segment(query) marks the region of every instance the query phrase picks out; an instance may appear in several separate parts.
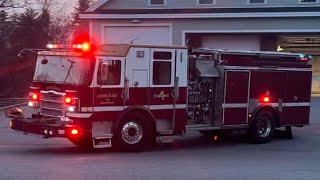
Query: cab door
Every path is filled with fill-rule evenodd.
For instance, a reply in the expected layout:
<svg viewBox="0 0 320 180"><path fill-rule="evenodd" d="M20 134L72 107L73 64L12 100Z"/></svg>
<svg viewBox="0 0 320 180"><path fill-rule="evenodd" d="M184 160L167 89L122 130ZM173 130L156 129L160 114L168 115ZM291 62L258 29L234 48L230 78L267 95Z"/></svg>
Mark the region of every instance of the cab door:
<svg viewBox="0 0 320 180"><path fill-rule="evenodd" d="M176 50L172 49L158 48L152 48L150 54L151 59L150 60L150 82L149 104L149 108L161 124L162 127L167 127L163 129L168 129L173 130L175 126L175 98L174 91L175 85L178 86L176 75Z"/></svg>
<svg viewBox="0 0 320 180"><path fill-rule="evenodd" d="M121 57L97 57L98 61L97 67L97 71L96 86L94 94L95 94L94 99L94 103L95 111L107 111L109 112L122 111L124 107L124 101L122 96L124 91L124 76L125 58Z"/></svg>

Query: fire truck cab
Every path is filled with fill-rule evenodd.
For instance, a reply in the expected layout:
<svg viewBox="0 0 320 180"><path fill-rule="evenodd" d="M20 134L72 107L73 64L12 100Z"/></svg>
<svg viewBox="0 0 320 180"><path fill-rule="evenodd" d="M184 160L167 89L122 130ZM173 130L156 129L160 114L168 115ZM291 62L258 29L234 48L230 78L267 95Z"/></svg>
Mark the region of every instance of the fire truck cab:
<svg viewBox="0 0 320 180"><path fill-rule="evenodd" d="M28 103L32 111L32 117L14 117L11 122L11 128L18 131L39 134L46 138L53 137L64 137L80 147L101 148L114 146L131 151L141 150L155 143L157 139L163 142L171 142L174 135L182 135L191 130L195 130L205 133L215 131L245 129L249 134L253 142L264 143L271 140L274 129L280 127L287 127L288 131L293 126L303 126L309 124L311 82L312 68L307 64L308 56L297 54L270 52L220 50L201 48L188 52L188 48L183 46L167 46L119 44L101 46L94 51L76 51L64 48L42 50L38 52L36 69ZM82 48L89 49L88 45L79 45L74 48Z"/></svg>

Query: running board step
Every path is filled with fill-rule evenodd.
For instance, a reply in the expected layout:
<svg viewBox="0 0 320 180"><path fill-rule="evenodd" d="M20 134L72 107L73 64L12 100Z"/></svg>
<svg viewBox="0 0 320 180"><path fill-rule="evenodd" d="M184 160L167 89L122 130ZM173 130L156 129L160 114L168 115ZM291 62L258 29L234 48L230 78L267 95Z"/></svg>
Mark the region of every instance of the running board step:
<svg viewBox="0 0 320 180"><path fill-rule="evenodd" d="M157 138L159 138L159 142L162 143L169 143L173 142L173 135L174 131L172 130L164 130L159 133L159 137Z"/></svg>
<svg viewBox="0 0 320 180"><path fill-rule="evenodd" d="M105 135L104 135L93 137L93 148L107 148L112 147L112 142L111 142L113 134L107 134Z"/></svg>
<svg viewBox="0 0 320 180"><path fill-rule="evenodd" d="M159 139L160 143L172 143L174 140L172 135L164 135L166 136L163 135L158 137L160 138Z"/></svg>

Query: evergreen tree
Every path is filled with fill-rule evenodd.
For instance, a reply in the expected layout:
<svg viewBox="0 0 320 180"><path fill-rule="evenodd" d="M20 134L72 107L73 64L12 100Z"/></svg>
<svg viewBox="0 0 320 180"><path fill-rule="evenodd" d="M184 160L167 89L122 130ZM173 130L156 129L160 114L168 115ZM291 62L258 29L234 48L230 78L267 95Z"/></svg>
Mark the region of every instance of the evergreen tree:
<svg viewBox="0 0 320 180"><path fill-rule="evenodd" d="M3 53L5 49L7 49L9 45L8 43L9 43L8 35L10 31L9 32L10 23L8 19L8 15L4 10L0 10L0 53Z"/></svg>
<svg viewBox="0 0 320 180"><path fill-rule="evenodd" d="M88 40L89 38L89 25L87 21L84 21L79 18L79 15L89 8L93 0L78 0L78 3L76 7L73 15L74 18L73 23L73 33L72 37L74 42L77 43L78 43L84 40Z"/></svg>

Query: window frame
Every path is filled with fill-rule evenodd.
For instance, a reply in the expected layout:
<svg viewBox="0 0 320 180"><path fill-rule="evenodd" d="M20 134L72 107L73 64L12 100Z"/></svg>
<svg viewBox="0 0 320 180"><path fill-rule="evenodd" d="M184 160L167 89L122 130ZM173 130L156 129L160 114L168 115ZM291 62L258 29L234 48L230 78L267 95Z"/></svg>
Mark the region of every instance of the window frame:
<svg viewBox="0 0 320 180"><path fill-rule="evenodd" d="M247 4L250 5L263 5L267 4L267 0L263 0L265 1L262 3L253 3L249 2L252 0L247 0Z"/></svg>
<svg viewBox="0 0 320 180"><path fill-rule="evenodd" d="M101 57L103 56L98 56L96 57L97 61L95 67L95 80L93 86L97 87L106 88L114 88L123 87L124 85L124 77L123 79L124 73L124 59L120 58L113 57L109 58ZM121 62L121 66L120 70L121 70L120 76L121 74L120 80L120 84L118 85L104 85L98 84L98 79L99 77L98 72L100 68L100 64L103 63L105 63L107 61L113 61L111 60L116 60Z"/></svg>
<svg viewBox="0 0 320 180"><path fill-rule="evenodd" d="M211 5L215 5L216 4L216 0L212 0L212 3L206 4L204 4L200 3L200 0L197 0L197 5L202 6Z"/></svg>
<svg viewBox="0 0 320 180"><path fill-rule="evenodd" d="M167 0L162 0L165 2L162 4L152 4L151 1L153 0L148 0L148 6L166 6L167 4Z"/></svg>
<svg viewBox="0 0 320 180"><path fill-rule="evenodd" d="M172 61L160 60L154 60L152 63L153 72L152 75L152 85L155 86L168 86L172 85L172 72L173 74L172 69L173 64ZM170 63L170 69L169 73L170 71L169 75L170 74L169 78L170 76L169 84L155 84L154 81L155 74L154 71L155 63L167 63L165 64L169 63L168 64Z"/></svg>
<svg viewBox="0 0 320 180"><path fill-rule="evenodd" d="M172 60L173 56L173 53L170 51L162 51L158 50L160 51L156 50L155 52L154 50L152 54L153 60L157 61L160 60L161 61ZM165 53L170 53L170 58L155 58L155 54L158 53L156 54Z"/></svg>
<svg viewBox="0 0 320 180"><path fill-rule="evenodd" d="M299 2L297 3L302 4L319 4L320 0L315 0L315 2L301 2L304 0L299 0Z"/></svg>

